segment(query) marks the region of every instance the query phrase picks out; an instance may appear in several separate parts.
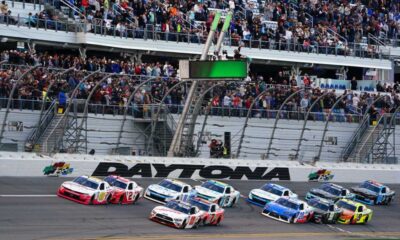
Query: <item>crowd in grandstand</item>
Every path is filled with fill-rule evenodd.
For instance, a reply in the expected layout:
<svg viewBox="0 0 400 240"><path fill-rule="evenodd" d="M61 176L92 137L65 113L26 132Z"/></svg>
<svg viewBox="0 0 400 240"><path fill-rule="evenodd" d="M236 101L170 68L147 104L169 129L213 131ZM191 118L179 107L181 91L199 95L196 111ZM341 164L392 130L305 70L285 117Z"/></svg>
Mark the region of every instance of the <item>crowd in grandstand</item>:
<svg viewBox="0 0 400 240"><path fill-rule="evenodd" d="M10 65L0 71L0 97L5 98L9 96L13 84L29 66L40 64L42 65L22 80L14 94L14 99L41 100L46 96L50 99L60 98L60 94L64 97L71 97L72 90L78 86L78 93L75 98L86 99L93 88L99 80L112 73L117 74L107 78L95 91L91 99L91 103L105 105L126 106L129 97L139 83L148 78L155 78L134 95L132 103L139 105L147 105L160 102L170 88L180 81L177 69L167 62L163 63L138 63L132 62L128 59L110 59L93 56L85 59L72 55L41 53L32 53L14 50L0 52L1 60L7 60ZM208 102L212 108L211 114L222 115L244 116L251 105L260 93L266 93L254 103L255 114L266 117L268 113L281 108L287 112L306 112L312 106L312 112L327 112L343 94L347 94L336 106L336 112L341 113L358 114L366 111L367 107L380 97L382 93L370 92L361 93L348 91L338 93L334 90L327 89L323 90L317 87L312 87L307 75L303 79L305 90L296 94L283 105L285 99L301 89L294 78L287 79L279 73L277 78L265 78L252 72L243 83L227 83L223 86L215 88L207 97ZM400 88L397 82L393 85L386 84L386 89L378 89L386 95L373 105L382 112L389 112L400 105L400 100L399 96ZM183 106L187 87L183 86L171 92L164 100L166 104L177 106ZM62 77L56 76L60 69L67 69L72 67L76 69ZM81 80L98 69L100 73L88 78L86 82ZM174 112L179 112L179 107L174 107L170 110ZM52 87L48 89L52 82L54 83ZM318 99L317 103L313 104Z"/></svg>
<svg viewBox="0 0 400 240"><path fill-rule="evenodd" d="M278 1L274 0L260 1L251 0L243 1L225 1L219 0L197 1L131 1L125 0L119 1L101 0L72 0L68 2L79 8L81 13L74 13L82 22L87 21L87 30L97 33L115 35L126 37L151 37L169 40L204 42L215 12L214 9L223 8L235 10L235 14L230 27L230 44L243 45L267 48L328 53L357 55L359 49L371 56L375 55L377 50L373 43L368 45L363 38L371 35L385 39L398 39L400 27L400 5L399 1L379 0L368 1L364 0L352 1L337 0L325 1L308 0L294 1ZM54 21L58 19L57 15L47 9L41 12L30 14L25 23L41 27L65 29L66 25L60 24L56 25ZM1 10L4 20L10 21L12 15L6 3L2 3ZM351 46L350 43L363 43L363 45ZM56 6L63 6L55 0ZM15 23L15 15L10 22ZM159 32L153 36L153 31Z"/></svg>

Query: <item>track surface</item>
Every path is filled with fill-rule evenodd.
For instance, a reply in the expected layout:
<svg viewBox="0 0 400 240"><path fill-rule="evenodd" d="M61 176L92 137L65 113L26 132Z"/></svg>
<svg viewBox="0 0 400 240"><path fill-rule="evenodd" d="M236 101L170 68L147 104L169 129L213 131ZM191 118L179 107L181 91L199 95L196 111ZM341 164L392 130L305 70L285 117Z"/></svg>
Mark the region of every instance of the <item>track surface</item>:
<svg viewBox="0 0 400 240"><path fill-rule="evenodd" d="M179 230L164 226L151 221L147 218L152 208L158 205L146 199L141 199L136 205L124 206L117 205L99 206L86 206L53 196L58 187L66 178L46 177L42 178L0 178L0 240L39 239L101 239L105 240L150 239L288 239L350 239L373 238L400 239L400 206L398 198L389 206L380 206L372 207L374 214L372 221L366 225L349 226L345 225L291 224L291 225L272 220L261 215L261 208L248 204L242 197L237 206L231 209L226 209L225 219L219 227L203 227L192 230ZM255 181L225 181L230 183L244 195L248 194L249 190L260 186L265 182ZM293 189L302 199L309 189L321 183L300 183L284 182L281 184ZM137 179L138 183L146 187L152 183L156 183L160 179ZM400 191L400 185L391 186L398 194ZM186 180L189 184L196 185L200 183L190 180ZM25 195L16 197L5 195ZM342 184L349 187L355 184Z"/></svg>

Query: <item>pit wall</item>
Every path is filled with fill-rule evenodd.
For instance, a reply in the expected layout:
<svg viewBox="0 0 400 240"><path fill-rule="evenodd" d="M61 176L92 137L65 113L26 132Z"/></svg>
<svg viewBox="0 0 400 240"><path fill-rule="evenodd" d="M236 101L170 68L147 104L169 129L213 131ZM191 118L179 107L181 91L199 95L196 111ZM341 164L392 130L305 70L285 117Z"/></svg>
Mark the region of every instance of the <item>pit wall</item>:
<svg viewBox="0 0 400 240"><path fill-rule="evenodd" d="M370 179L385 183L391 183L396 184L400 183L400 165L368 165L344 163L336 164L321 163L314 166L291 161L242 160L234 159L206 159L139 157L111 156L104 155L100 156L65 154L58 154L52 157L27 153L0 152L0 176L26 177L59 176L75 177L82 175L92 175L101 177L114 174L126 177L139 178L143 177L150 178L154 177L167 178L198 179L229 179L302 182L309 181L309 174L325 168L331 173L320 176L319 181L328 180L334 182L351 182L355 183Z"/></svg>

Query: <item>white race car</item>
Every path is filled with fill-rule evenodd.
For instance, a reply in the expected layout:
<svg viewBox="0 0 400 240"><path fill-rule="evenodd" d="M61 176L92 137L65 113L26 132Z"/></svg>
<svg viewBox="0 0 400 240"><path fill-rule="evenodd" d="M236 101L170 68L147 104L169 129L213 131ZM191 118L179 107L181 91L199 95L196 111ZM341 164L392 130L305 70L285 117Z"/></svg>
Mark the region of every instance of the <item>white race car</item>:
<svg viewBox="0 0 400 240"><path fill-rule="evenodd" d="M189 228L197 228L200 224L205 213L205 212L200 210L195 206L193 206L188 203L176 200L172 200L167 202L165 206L158 206L154 208L150 214L149 218L154 221L156 221L169 226L182 229Z"/></svg>
<svg viewBox="0 0 400 240"><path fill-rule="evenodd" d="M195 186L194 193L196 196L205 199L205 200L219 204L219 206L224 207L233 207L238 201L240 196L240 192L236 190L231 186L225 183L213 180L208 180L199 186Z"/></svg>
<svg viewBox="0 0 400 240"><path fill-rule="evenodd" d="M183 182L175 180L167 179L165 179L160 182L161 183L149 185L145 192L145 193L144 197L148 199L159 203L164 204L168 201L173 200L179 200L186 199L189 195L192 188L191 186Z"/></svg>
<svg viewBox="0 0 400 240"><path fill-rule="evenodd" d="M265 184L265 185L258 189L254 189L250 191L247 201L253 204L263 207L269 202L274 201L281 197L292 198L298 198L298 195L294 193L289 189L284 187L277 184L269 183Z"/></svg>

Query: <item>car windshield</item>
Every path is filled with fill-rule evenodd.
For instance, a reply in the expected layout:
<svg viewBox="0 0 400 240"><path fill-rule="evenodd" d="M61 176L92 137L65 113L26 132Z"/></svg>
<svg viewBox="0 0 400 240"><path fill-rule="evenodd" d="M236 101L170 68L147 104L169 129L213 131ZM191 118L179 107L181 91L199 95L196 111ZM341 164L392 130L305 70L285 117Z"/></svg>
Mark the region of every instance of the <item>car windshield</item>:
<svg viewBox="0 0 400 240"><path fill-rule="evenodd" d="M192 199L190 199L189 202L191 205L198 207L201 210L208 212L210 207L209 205L203 202L194 200Z"/></svg>
<svg viewBox="0 0 400 240"><path fill-rule="evenodd" d="M206 181L208 182L204 182L201 186L205 188L209 189L216 192L223 193L224 191L224 187L218 185L210 181Z"/></svg>
<svg viewBox="0 0 400 240"><path fill-rule="evenodd" d="M323 210L324 211L328 211L329 209L329 205L327 204L321 203L323 202L314 201L310 201L308 204L313 207L319 209Z"/></svg>
<svg viewBox="0 0 400 240"><path fill-rule="evenodd" d="M273 185L267 184L265 185L261 188L261 189L270 193L280 196L282 196L282 191L280 191L280 190L273 187Z"/></svg>
<svg viewBox="0 0 400 240"><path fill-rule="evenodd" d="M98 183L91 181L87 178L83 177L79 177L73 180L73 182L74 182L84 186L94 189L97 189L98 187Z"/></svg>
<svg viewBox="0 0 400 240"><path fill-rule="evenodd" d="M288 200L284 198L281 198L277 200L276 203L277 203L288 208L289 208L297 210L299 209L299 205Z"/></svg>
<svg viewBox="0 0 400 240"><path fill-rule="evenodd" d="M107 177L103 180L105 181L111 185L112 186L114 186L122 189L126 189L127 185L126 183L120 181L113 177Z"/></svg>
<svg viewBox="0 0 400 240"><path fill-rule="evenodd" d="M182 187L168 180L164 180L159 183L160 187L161 186L177 192L181 192L182 188Z"/></svg>
<svg viewBox="0 0 400 240"><path fill-rule="evenodd" d="M376 193L379 193L380 192L380 188L368 182L365 182L360 185L361 188L365 188L372 191Z"/></svg>
<svg viewBox="0 0 400 240"><path fill-rule="evenodd" d="M322 184L321 189L324 191L336 196L340 196L341 194L341 190L335 188L329 185L323 185Z"/></svg>
<svg viewBox="0 0 400 240"><path fill-rule="evenodd" d="M183 205L173 201L169 201L165 206L168 208L173 209L177 211L181 212L185 214L190 214L190 207Z"/></svg>
<svg viewBox="0 0 400 240"><path fill-rule="evenodd" d="M346 209L354 212L356 211L356 206L355 206L344 201L339 201L338 203L337 201L337 206L340 208Z"/></svg>

